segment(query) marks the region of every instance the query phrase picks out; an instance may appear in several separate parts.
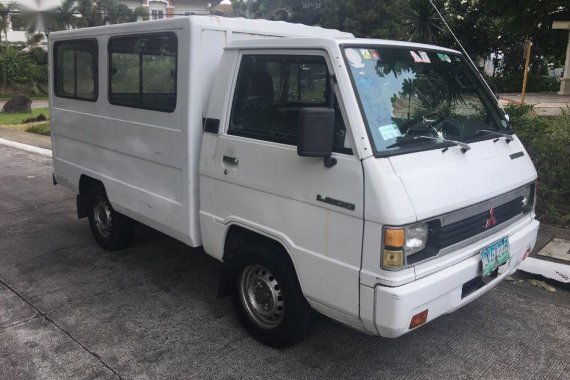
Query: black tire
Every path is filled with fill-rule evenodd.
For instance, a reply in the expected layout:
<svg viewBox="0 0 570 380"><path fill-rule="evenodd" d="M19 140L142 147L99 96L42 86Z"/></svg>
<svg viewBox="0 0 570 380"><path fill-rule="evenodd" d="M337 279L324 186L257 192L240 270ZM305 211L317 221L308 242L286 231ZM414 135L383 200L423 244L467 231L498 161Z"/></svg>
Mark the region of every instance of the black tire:
<svg viewBox="0 0 570 380"><path fill-rule="evenodd" d="M290 261L279 248L259 245L253 245L244 249L228 263L229 290L233 306L240 322L249 334L261 342L272 347L279 348L290 346L299 342L312 330L314 319L314 312L303 295L293 267ZM242 291L248 282L259 281L252 294ZM269 314L261 316L255 309L252 302ZM260 293L262 299L274 299L272 301L256 303ZM269 294L274 286L278 291ZM245 298L245 293L250 294L249 301ZM259 305L269 305L267 310ZM276 310L281 306L282 310Z"/></svg>
<svg viewBox="0 0 570 380"><path fill-rule="evenodd" d="M124 249L130 246L133 237L135 221L115 211L112 207L106 195L106 193L102 185L95 185L91 187L89 192L90 206L88 218L90 227L93 235L98 244L104 249L112 251Z"/></svg>

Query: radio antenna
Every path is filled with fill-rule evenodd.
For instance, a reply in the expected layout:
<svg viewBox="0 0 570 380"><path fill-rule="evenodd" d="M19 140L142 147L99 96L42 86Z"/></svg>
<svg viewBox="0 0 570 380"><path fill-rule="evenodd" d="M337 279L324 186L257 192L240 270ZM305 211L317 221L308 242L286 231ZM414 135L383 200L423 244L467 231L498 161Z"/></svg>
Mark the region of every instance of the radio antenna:
<svg viewBox="0 0 570 380"><path fill-rule="evenodd" d="M459 46L464 55L466 56L470 63L479 75L485 84L489 91L498 102L498 98L484 79L482 75L477 68L477 67L471 58L468 53L454 33L437 7L434 3L433 0L429 0L429 1L448 30L453 37L456 42Z"/></svg>

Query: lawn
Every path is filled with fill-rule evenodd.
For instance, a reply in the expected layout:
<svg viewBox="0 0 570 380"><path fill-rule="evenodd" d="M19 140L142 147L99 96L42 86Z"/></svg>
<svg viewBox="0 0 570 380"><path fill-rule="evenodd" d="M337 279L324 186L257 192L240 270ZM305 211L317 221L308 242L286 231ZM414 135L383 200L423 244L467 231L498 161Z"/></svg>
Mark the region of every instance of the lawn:
<svg viewBox="0 0 570 380"><path fill-rule="evenodd" d="M21 124L24 120L29 118L36 117L41 114L43 114L49 119L49 108L38 108L36 109L32 109L32 113L4 113L0 112L0 125Z"/></svg>

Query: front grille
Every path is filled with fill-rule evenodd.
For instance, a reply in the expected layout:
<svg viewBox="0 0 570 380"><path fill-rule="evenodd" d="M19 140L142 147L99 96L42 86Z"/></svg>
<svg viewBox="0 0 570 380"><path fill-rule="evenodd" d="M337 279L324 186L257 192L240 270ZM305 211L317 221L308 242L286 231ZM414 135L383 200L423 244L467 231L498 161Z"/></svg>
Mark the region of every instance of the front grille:
<svg viewBox="0 0 570 380"><path fill-rule="evenodd" d="M466 218L448 225L434 228L433 231L435 235L435 241L439 249L447 247L477 235L493 227L497 226L526 211L523 202L523 195L512 200L501 205L494 207L494 213L496 224L491 227L487 227L487 221L490 216L490 211L486 211Z"/></svg>

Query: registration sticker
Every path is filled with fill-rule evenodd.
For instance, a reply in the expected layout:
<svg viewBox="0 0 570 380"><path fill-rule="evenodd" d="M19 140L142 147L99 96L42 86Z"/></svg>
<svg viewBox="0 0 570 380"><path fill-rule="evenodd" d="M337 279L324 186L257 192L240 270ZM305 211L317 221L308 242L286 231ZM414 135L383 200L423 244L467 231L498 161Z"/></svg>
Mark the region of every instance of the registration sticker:
<svg viewBox="0 0 570 380"><path fill-rule="evenodd" d="M401 132L396 124L392 123L393 124L390 124L378 127L378 130L384 140L387 140L399 137L401 136Z"/></svg>
<svg viewBox="0 0 570 380"><path fill-rule="evenodd" d="M367 60L373 59L372 58L370 52L368 49L361 49L360 52L363 58Z"/></svg>
<svg viewBox="0 0 570 380"><path fill-rule="evenodd" d="M480 254L482 262L483 276L484 277L491 275L496 268L505 264L506 264L509 259L510 255L510 250L508 237L503 237L503 238L491 244L482 250L481 250Z"/></svg>

